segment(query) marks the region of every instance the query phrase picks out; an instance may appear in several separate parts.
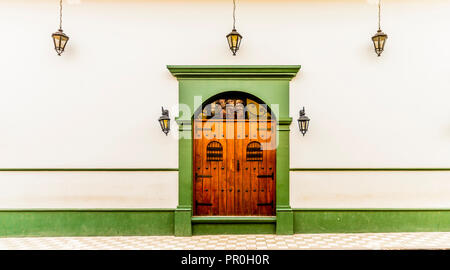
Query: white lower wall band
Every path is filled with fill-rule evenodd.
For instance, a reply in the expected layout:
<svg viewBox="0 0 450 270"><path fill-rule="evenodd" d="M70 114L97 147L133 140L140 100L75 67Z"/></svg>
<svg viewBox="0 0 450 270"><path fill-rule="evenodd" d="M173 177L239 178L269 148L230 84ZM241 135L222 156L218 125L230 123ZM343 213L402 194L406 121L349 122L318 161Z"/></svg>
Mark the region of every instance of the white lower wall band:
<svg viewBox="0 0 450 270"><path fill-rule="evenodd" d="M0 172L0 208L176 208L178 200L178 172Z"/></svg>
<svg viewBox="0 0 450 270"><path fill-rule="evenodd" d="M313 171L315 172L290 172L290 197L291 207L296 208L446 208L450 207L450 171L439 171L433 172L411 171L377 172L373 171L347 172L338 171L324 172Z"/></svg>

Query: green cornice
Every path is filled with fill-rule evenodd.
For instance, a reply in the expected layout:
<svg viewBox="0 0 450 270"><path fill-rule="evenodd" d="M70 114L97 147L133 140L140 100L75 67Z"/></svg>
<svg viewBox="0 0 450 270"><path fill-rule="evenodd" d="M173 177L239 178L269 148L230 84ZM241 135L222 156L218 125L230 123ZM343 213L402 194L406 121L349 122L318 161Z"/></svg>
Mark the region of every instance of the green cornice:
<svg viewBox="0 0 450 270"><path fill-rule="evenodd" d="M295 77L301 67L300 65L168 65L167 67L172 74L179 79L212 78L256 78L285 79L290 80Z"/></svg>
<svg viewBox="0 0 450 270"><path fill-rule="evenodd" d="M278 119L277 122L278 125L287 125L289 126L292 122L292 118L290 117L288 118L286 118Z"/></svg>
<svg viewBox="0 0 450 270"><path fill-rule="evenodd" d="M177 124L181 125L180 124L190 125L192 124L192 120L190 119L184 119L180 117L176 117L175 120L177 123Z"/></svg>

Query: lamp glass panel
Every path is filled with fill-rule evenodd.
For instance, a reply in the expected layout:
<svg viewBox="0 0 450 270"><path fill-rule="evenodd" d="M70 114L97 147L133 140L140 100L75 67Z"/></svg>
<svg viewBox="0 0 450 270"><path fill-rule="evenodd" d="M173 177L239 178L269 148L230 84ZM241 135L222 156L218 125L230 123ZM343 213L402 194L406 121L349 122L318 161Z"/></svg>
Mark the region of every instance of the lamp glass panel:
<svg viewBox="0 0 450 270"><path fill-rule="evenodd" d="M299 124L301 132L302 131L307 131L309 126L309 120L299 120Z"/></svg>
<svg viewBox="0 0 450 270"><path fill-rule="evenodd" d="M380 39L380 49L383 49L384 47L385 42L386 38L384 37L380 37L379 41Z"/></svg>
<svg viewBox="0 0 450 270"><path fill-rule="evenodd" d="M373 40L376 51L377 50L379 49L379 38L378 37L374 37Z"/></svg>
<svg viewBox="0 0 450 270"><path fill-rule="evenodd" d="M239 47L240 39L239 35L236 34L232 34L228 36L228 41L230 48L237 48Z"/></svg>
<svg viewBox="0 0 450 270"><path fill-rule="evenodd" d="M59 54L60 53L63 52L67 42L69 38L66 36L59 34L54 34L53 37L55 48Z"/></svg>
<svg viewBox="0 0 450 270"><path fill-rule="evenodd" d="M228 38L228 43L230 48L232 48L232 35L230 35L226 38Z"/></svg>
<svg viewBox="0 0 450 270"><path fill-rule="evenodd" d="M165 132L168 130L169 124L170 119L161 119L159 120L162 131Z"/></svg>
<svg viewBox="0 0 450 270"><path fill-rule="evenodd" d="M238 43L238 35L232 35L232 43L233 47L237 47Z"/></svg>
<svg viewBox="0 0 450 270"><path fill-rule="evenodd" d="M386 36L380 35L382 36L377 36L373 37L373 39L374 45L376 50L379 51L384 49L385 42L386 40Z"/></svg>
<svg viewBox="0 0 450 270"><path fill-rule="evenodd" d="M171 120L167 119L165 120L164 121L164 126L166 130L167 130L169 126L169 121Z"/></svg>
<svg viewBox="0 0 450 270"><path fill-rule="evenodd" d="M61 41L60 48L63 49L64 49L68 40L68 38L64 36L61 36Z"/></svg>
<svg viewBox="0 0 450 270"><path fill-rule="evenodd" d="M53 36L54 45L55 49L58 48L59 44L59 40L60 39L56 38L56 36Z"/></svg>
<svg viewBox="0 0 450 270"><path fill-rule="evenodd" d="M58 35L53 35L54 45L55 43L55 47L57 50L60 46L61 42L61 37Z"/></svg>

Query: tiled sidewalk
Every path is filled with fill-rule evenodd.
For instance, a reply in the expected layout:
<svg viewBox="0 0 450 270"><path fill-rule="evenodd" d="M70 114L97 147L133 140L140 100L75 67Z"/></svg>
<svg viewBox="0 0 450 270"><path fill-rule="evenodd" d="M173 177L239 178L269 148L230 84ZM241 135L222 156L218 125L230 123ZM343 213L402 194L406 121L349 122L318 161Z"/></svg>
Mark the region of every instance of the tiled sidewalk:
<svg viewBox="0 0 450 270"><path fill-rule="evenodd" d="M161 236L102 237L46 237L24 238L0 238L0 249L43 249L56 250L60 249L71 250L113 250L164 249L248 249L254 250L265 249L450 249L450 232L432 232L430 233L370 233L348 234L300 234L288 236L270 235L218 235L185 237Z"/></svg>

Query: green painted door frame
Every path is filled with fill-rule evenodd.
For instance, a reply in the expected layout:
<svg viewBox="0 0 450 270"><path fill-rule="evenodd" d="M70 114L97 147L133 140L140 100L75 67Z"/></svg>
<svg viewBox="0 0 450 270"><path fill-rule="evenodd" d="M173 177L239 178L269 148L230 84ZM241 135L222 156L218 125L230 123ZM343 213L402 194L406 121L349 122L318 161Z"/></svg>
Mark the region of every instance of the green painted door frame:
<svg viewBox="0 0 450 270"><path fill-rule="evenodd" d="M294 218L292 209L289 202L289 135L292 119L289 115L289 82L299 72L300 66L285 65L281 66L188 66L170 65L166 67L179 81L179 116L175 119L179 126L179 201L174 217L174 231L176 236L192 236L193 172L192 116L194 112L203 102L220 93L235 91L247 93L256 96L267 104L271 109L277 120L277 137L278 141L276 167L276 234L294 234Z"/></svg>

